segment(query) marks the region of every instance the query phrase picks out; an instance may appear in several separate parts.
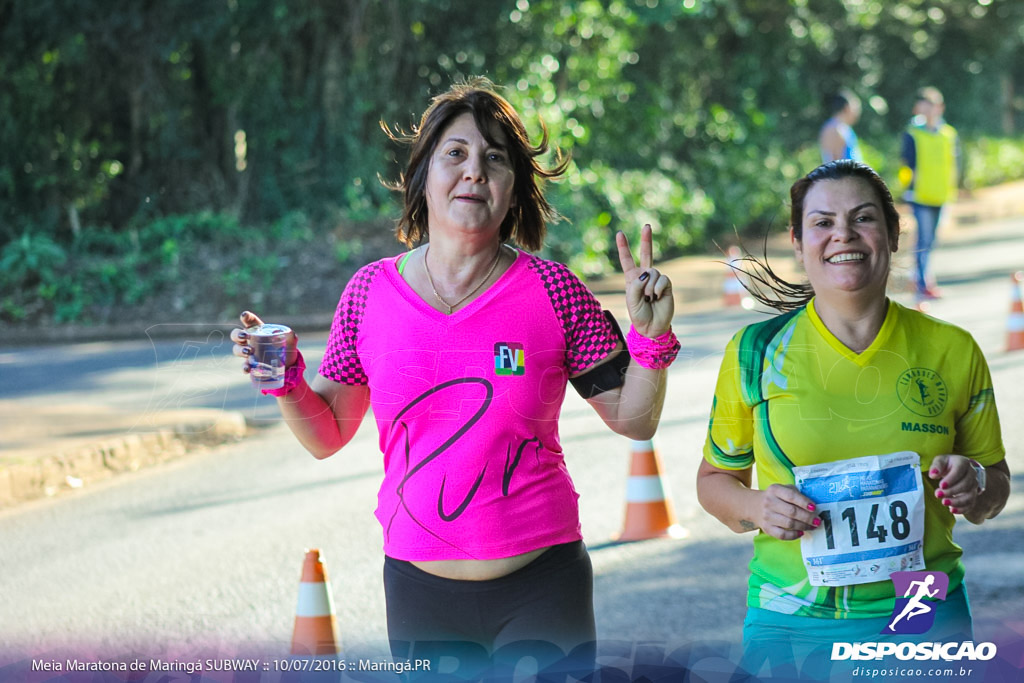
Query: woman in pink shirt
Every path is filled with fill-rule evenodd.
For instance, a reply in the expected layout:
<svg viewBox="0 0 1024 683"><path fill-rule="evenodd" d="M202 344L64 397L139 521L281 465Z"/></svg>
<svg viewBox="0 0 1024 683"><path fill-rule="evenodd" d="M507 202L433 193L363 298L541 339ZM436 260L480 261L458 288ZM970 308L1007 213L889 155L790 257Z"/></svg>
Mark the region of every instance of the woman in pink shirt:
<svg viewBox="0 0 1024 683"><path fill-rule="evenodd" d="M435 97L412 134L386 132L412 148L407 168L393 188L404 193L404 209L395 233L409 251L365 266L351 279L342 295L319 374L307 385L294 334L288 343L286 387L273 391L287 424L315 458L326 458L348 444L370 405L378 426L385 473L375 511L384 533L384 579L390 639L395 656L410 656L412 642L465 641L493 652L529 641L535 653L592 659L595 636L591 563L582 542L576 492L565 466L556 423L570 382L612 430L634 439L650 439L659 423L668 367L680 347L670 328L674 308L670 280L652 266L651 227L642 229L639 267L623 234L616 236L632 327L625 339L614 319L567 267L529 254L542 246L547 221L558 215L543 196L542 181L564 174L567 159L545 169L537 160L548 149L546 137L533 146L515 109L484 79L476 79ZM245 331L234 330L235 354L250 360ZM260 322L254 313L241 315L246 328Z"/></svg>

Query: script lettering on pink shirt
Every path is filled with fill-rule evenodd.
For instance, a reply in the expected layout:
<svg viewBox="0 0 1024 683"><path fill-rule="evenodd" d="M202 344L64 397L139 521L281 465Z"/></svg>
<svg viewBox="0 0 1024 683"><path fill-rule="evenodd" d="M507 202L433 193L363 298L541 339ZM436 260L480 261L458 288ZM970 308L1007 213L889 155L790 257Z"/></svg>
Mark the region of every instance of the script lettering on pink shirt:
<svg viewBox="0 0 1024 683"><path fill-rule="evenodd" d="M399 502L385 530L388 535L398 514L403 510L413 522L439 540L450 543L433 530L431 525L420 519L405 499L405 487L429 465L443 455L463 438L472 427L481 420L491 406L493 399L493 385L486 378L468 377L443 382L414 398L396 415L392 423L394 429L402 429L404 438L404 475L396 487L396 496ZM480 405L464 422L451 422L458 428L447 437L443 433L438 436L444 440L421 457L417 457L418 447L410 441L408 425L403 419L416 410L417 406L443 392L464 392L470 387L483 389L483 395L471 396L467 394L465 400L479 401ZM438 489L436 510L439 518L448 523L458 519L470 505L484 481L488 466L485 462L467 491L446 495L448 480L447 474L442 475ZM535 449L539 454L540 440L535 437L522 440L512 457L512 445L507 446L501 482L503 496L508 496L514 475L521 462L524 452L531 443L536 444ZM457 505L451 506L451 501L458 501Z"/></svg>
<svg viewBox="0 0 1024 683"><path fill-rule="evenodd" d="M404 456L405 473L397 487L396 492L400 508L396 508L385 531L389 533L392 525L401 508L422 528L440 540L447 542L416 517L415 512L411 510L404 496L405 485L429 464L443 454L464 436L469 429L481 419L490 405L493 395L493 387L490 382L483 378L461 378L448 381L434 387L415 398L396 415L393 421L394 427L403 429L405 433ZM474 384L483 388L485 392L482 402L476 412L449 437L415 463L413 462L412 445L409 439L407 426L402 420L403 416L422 402L439 393L466 384ZM447 514L444 509L444 491L447 475L443 478L439 489L437 510L440 517L449 522L457 518L465 511L479 487L487 470L485 464L473 485L453 512Z"/></svg>

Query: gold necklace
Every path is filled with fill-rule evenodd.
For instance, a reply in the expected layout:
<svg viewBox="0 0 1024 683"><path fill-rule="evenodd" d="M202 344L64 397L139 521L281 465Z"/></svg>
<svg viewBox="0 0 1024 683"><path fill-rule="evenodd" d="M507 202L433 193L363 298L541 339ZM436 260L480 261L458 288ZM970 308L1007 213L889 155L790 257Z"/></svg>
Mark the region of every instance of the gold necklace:
<svg viewBox="0 0 1024 683"><path fill-rule="evenodd" d="M500 243L492 264L484 278L468 293L456 302L451 304L446 301L438 292L433 282L427 261L427 256L429 252L429 243L424 253L424 265L426 274L433 293L437 300L447 308L447 315L451 315L454 308L458 306L478 291L489 279L493 273L499 261L502 248Z"/></svg>

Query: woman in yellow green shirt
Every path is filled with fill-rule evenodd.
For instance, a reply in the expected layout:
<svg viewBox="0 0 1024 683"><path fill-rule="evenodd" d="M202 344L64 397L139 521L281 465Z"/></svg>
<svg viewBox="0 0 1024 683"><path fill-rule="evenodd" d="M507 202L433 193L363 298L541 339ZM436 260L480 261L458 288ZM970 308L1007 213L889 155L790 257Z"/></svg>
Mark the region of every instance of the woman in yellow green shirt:
<svg viewBox="0 0 1024 683"><path fill-rule="evenodd" d="M740 330L728 344L720 370L698 482L698 496L703 507L737 533L756 531L744 631L745 663L755 675L765 660L799 658L839 642L881 641L896 604L895 583L903 570L944 573L949 587L927 639L971 639L971 620L960 550L951 537L957 515L977 524L999 513L1009 494L1009 477L988 366L968 332L895 303L885 296L891 261L899 240L899 217L887 186L869 166L850 160L838 160L820 166L791 187L791 235L795 253L807 273L808 284L787 284L764 263L758 279L772 291L751 293L784 314Z"/></svg>

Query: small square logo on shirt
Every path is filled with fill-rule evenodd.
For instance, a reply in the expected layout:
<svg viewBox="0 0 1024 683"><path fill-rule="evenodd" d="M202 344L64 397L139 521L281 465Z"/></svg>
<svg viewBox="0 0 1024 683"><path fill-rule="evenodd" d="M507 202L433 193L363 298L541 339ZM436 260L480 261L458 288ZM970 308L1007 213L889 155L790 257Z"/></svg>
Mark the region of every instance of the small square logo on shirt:
<svg viewBox="0 0 1024 683"><path fill-rule="evenodd" d="M512 342L499 342L494 344L494 360L495 374L499 376L522 376L525 372L525 357L523 344Z"/></svg>

